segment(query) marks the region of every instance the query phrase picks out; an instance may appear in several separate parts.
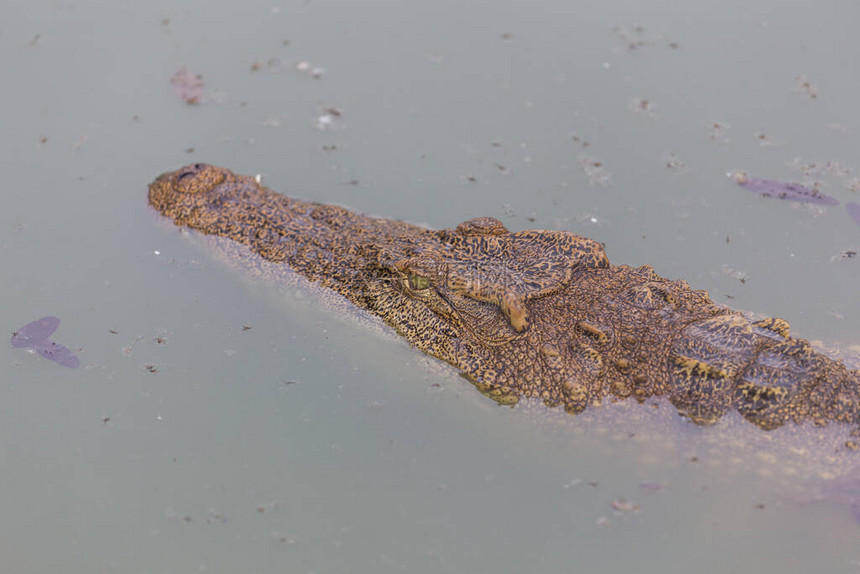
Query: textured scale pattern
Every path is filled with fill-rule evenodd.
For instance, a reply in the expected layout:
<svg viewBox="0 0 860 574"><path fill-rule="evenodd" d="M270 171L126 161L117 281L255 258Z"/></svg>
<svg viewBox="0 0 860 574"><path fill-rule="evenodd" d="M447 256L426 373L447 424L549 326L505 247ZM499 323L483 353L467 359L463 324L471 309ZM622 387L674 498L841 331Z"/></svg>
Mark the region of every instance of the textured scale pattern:
<svg viewBox="0 0 860 574"><path fill-rule="evenodd" d="M574 414L607 399L665 397L687 418L698 424L711 424L732 409L762 429L773 429L790 422L845 423L856 425L860 419L860 373L814 350L806 340L790 337L788 321L774 318L750 321L741 314L711 302L707 292L692 290L686 282L663 279L649 267L611 266L600 243L565 231L508 231L498 219L476 218L442 231L363 215L340 207L291 199L259 185L255 180L212 165L196 164L159 176L149 187L149 203L177 225L241 242L270 262L281 263L382 318L414 346L457 367L484 394L502 404L514 404L522 397L534 397Z"/></svg>

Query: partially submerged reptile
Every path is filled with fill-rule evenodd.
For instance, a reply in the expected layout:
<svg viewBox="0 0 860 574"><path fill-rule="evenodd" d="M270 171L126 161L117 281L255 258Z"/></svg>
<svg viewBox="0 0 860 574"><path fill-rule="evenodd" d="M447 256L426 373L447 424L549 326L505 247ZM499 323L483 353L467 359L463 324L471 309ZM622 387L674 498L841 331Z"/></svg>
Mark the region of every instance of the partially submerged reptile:
<svg viewBox="0 0 860 574"><path fill-rule="evenodd" d="M175 224L242 243L271 263L282 264L383 319L418 349L456 366L482 393L502 404L514 404L522 397L535 397L574 414L608 399L667 397L682 415L699 424L711 424L732 409L762 429L771 430L790 422L849 423L856 428L860 418L860 373L814 350L806 340L790 337L788 321L775 318L755 320L711 301L706 291L692 290L685 281L664 279L648 267L611 266L601 244L566 231L508 231L500 221L489 217L469 220L452 229L432 230L407 223L366 216L341 207L292 199L259 185L253 177L237 175L226 169L204 164L195 164L161 175L149 187L149 203Z"/></svg>

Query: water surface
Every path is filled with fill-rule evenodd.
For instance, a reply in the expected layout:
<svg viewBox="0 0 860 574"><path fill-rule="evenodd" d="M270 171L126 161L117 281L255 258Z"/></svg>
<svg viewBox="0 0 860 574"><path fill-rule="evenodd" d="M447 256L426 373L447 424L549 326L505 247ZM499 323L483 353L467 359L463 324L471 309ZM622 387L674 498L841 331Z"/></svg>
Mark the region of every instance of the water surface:
<svg viewBox="0 0 860 574"><path fill-rule="evenodd" d="M81 359L79 369L67 369L23 348L2 347L0 562L6 572L409 572L702 571L856 572L860 530L849 508L853 496L819 487L835 467L822 446L806 459L790 448L808 439L776 435L758 439L733 421L705 431L684 424L664 407L621 405L574 419L538 408L500 409L445 367L413 350L372 322L358 320L301 288L268 286L241 276L147 209L145 185L160 173L200 160L256 175L278 191L440 228L477 216L497 216L510 228L568 229L604 242L613 263L652 264L661 275L683 278L733 307L788 318L801 337L858 345L860 265L860 229L844 207L858 201L857 6L850 2L603 2L600 7L548 1L525 5L395 2L176 3L7 2L0 9L0 42L6 108L0 144L5 163L4 209L0 211L0 318L8 333L45 315L63 320L56 337ZM733 172L820 188L840 205L806 205L755 196L725 176ZM199 105L186 105L169 80L183 66L206 84Z"/></svg>

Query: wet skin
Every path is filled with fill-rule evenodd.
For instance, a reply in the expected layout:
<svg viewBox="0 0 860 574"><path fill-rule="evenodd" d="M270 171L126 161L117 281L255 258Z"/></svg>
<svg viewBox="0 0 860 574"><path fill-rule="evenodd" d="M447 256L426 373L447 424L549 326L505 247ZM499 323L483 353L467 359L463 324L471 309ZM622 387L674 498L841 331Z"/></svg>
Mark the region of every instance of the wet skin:
<svg viewBox="0 0 860 574"><path fill-rule="evenodd" d="M814 350L806 340L790 337L788 321L772 318L754 320L711 301L706 291L692 290L685 281L663 279L649 267L611 266L601 244L569 232L529 230L511 233L495 218L471 219L452 229L432 230L398 221L375 218L340 207L292 199L259 185L254 178L206 164L195 164L161 175L149 187L149 204L177 225L240 242L271 263L282 264L383 319L416 348L456 366L481 392L502 404L514 404L522 397L536 397L575 414L606 399L667 397L682 415L699 424L711 424L732 409L762 429L774 429L789 422L848 423L855 427L860 417L860 373Z"/></svg>

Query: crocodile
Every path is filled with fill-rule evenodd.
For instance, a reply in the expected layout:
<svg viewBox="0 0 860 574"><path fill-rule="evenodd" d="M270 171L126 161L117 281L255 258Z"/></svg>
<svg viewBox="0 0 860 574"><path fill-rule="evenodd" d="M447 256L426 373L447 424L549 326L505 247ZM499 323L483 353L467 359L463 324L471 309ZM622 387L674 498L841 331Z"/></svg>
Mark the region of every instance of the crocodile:
<svg viewBox="0 0 860 574"><path fill-rule="evenodd" d="M482 394L508 406L527 396L574 414L607 400L665 398L687 419L702 426L714 423L731 410L763 430L773 430L788 423L849 424L855 437L860 419L860 372L816 350L808 341L791 336L786 319L752 317L713 302L706 291L692 289L685 281L662 278L651 266L611 265L601 243L566 231L531 230L512 232L491 216L471 219L452 229L435 230L399 221L369 216L339 206L293 199L260 185L254 177L238 175L225 168L199 163L160 175L149 187L149 203L176 225L241 243L268 262L289 267L292 271L384 320L413 346L456 367Z"/></svg>

